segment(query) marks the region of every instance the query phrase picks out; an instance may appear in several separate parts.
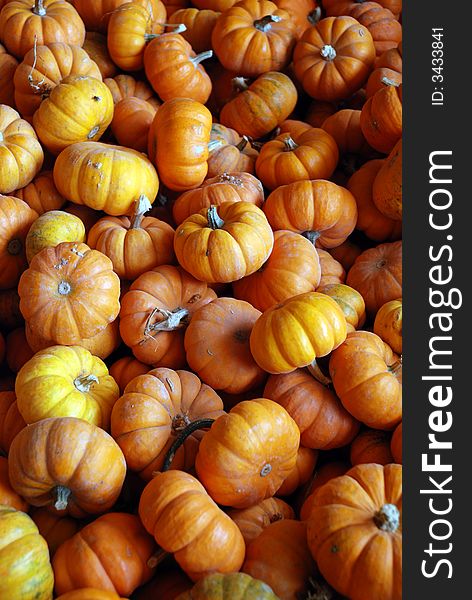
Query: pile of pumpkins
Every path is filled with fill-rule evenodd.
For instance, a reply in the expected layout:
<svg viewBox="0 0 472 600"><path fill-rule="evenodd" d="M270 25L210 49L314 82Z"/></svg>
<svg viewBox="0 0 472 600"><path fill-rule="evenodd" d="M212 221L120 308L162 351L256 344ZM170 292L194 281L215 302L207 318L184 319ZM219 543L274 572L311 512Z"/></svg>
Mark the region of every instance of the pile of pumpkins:
<svg viewBox="0 0 472 600"><path fill-rule="evenodd" d="M397 600L401 599L402 395L402 49L401 0L0 0L0 598L11 600L201 599L242 600Z"/></svg>

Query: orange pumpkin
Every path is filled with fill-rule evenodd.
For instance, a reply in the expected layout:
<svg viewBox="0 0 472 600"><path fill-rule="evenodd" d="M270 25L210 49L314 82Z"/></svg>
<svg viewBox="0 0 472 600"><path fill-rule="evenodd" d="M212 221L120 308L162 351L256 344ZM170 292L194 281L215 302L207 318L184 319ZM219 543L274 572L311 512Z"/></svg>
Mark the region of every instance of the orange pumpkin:
<svg viewBox="0 0 472 600"><path fill-rule="evenodd" d="M401 237L402 227L401 221L391 219L380 212L375 205L373 201L373 183L384 162L384 159L375 159L367 162L357 171L352 175L347 184L347 187L354 196L357 204L358 214L356 229L363 231L368 238L374 241L381 242L389 240L396 240Z"/></svg>
<svg viewBox="0 0 472 600"><path fill-rule="evenodd" d="M252 203L261 208L264 201L264 191L261 182L249 173L241 172L226 172L222 174L208 179L199 187L181 194L172 205L172 212L174 220L178 226L190 216L212 206L219 206L224 203L243 201Z"/></svg>
<svg viewBox="0 0 472 600"><path fill-rule="evenodd" d="M124 390L128 383L138 375L146 374L150 370L148 365L142 363L133 357L129 356L124 356L113 363L109 368L109 372L119 386L121 394L123 394Z"/></svg>
<svg viewBox="0 0 472 600"><path fill-rule="evenodd" d="M120 145L145 153L148 146L148 136L150 127L156 113L156 107L148 101L135 97L128 97L118 102L115 106L111 128L114 135Z"/></svg>
<svg viewBox="0 0 472 600"><path fill-rule="evenodd" d="M0 194L8 194L29 184L41 169L44 157L43 149L32 126L26 121L21 118L18 112L3 103L0 107Z"/></svg>
<svg viewBox="0 0 472 600"><path fill-rule="evenodd" d="M298 0L298 2L292 2L292 0L273 0L278 7L287 11L290 15L292 20L295 24L296 28L296 35L298 39L304 32L307 29L316 23L321 18L321 9L318 0Z"/></svg>
<svg viewBox="0 0 472 600"><path fill-rule="evenodd" d="M316 490L330 480L341 475L343 475L352 467L347 463L339 461L325 463L315 471L315 473L307 488L302 505L300 509L300 520L307 521L309 517L313 504Z"/></svg>
<svg viewBox="0 0 472 600"><path fill-rule="evenodd" d="M334 284L344 283L346 276L346 272L342 264L337 260L328 252L320 248L317 249L320 262L321 270L321 277L319 285L316 291L321 288L327 285Z"/></svg>
<svg viewBox="0 0 472 600"><path fill-rule="evenodd" d="M207 162L212 120L211 112L202 104L192 99L180 98L174 98L163 103L157 112L149 130L148 155L158 168L159 175L165 185L170 189L176 191L184 191L201 185L206 176L208 168Z"/></svg>
<svg viewBox="0 0 472 600"><path fill-rule="evenodd" d="M117 8L131 0L95 0L91 3L90 0L70 0L83 20L87 31L99 31L106 32L111 14ZM160 12L157 5L160 4L159 0L132 0L136 3L146 7L151 17L154 13Z"/></svg>
<svg viewBox="0 0 472 600"><path fill-rule="evenodd" d="M342 109L330 116L322 123L321 127L334 138L341 154L350 153L365 155L372 151L361 127L362 122L360 110L350 109Z"/></svg>
<svg viewBox="0 0 472 600"><path fill-rule="evenodd" d="M28 344L25 333L25 327L20 327L13 330L7 335L6 340L7 347L6 356L7 363L11 371L17 373L26 362L35 354Z"/></svg>
<svg viewBox="0 0 472 600"><path fill-rule="evenodd" d="M400 600L402 596L402 539L401 518L402 496L402 466L393 464L387 465L366 464L354 467L344 475L333 479L317 490L308 523L308 544L322 575L341 594L355 600L376 600L380 598L391 600Z"/></svg>
<svg viewBox="0 0 472 600"><path fill-rule="evenodd" d="M225 573L238 571L243 564L245 552L245 543L237 525L215 503L198 480L191 475L179 470L171 470L156 475L146 486L141 496L139 506L139 516L146 530L155 536L156 541L165 551L174 553L174 558L189 577L195 581L215 572ZM208 552L210 546L212 551Z"/></svg>
<svg viewBox="0 0 472 600"><path fill-rule="evenodd" d="M402 45L401 43L395 48L391 48L380 55L375 62L375 67L370 75L366 85L366 96L371 97L376 91L389 84L398 85L402 83Z"/></svg>
<svg viewBox="0 0 472 600"><path fill-rule="evenodd" d="M379 308L374 321L373 332L379 336L382 340L390 346L395 353L402 354L402 299L400 298L387 302Z"/></svg>
<svg viewBox="0 0 472 600"><path fill-rule="evenodd" d="M148 44L144 53L144 67L147 79L161 99L165 101L175 98L189 98L199 102L205 104L210 96L212 84L210 78L201 64L202 61L212 56L213 52L209 50L196 55L191 46L179 33L169 33L157 37Z"/></svg>
<svg viewBox="0 0 472 600"><path fill-rule="evenodd" d="M350 451L350 461L353 466L360 464L374 463L384 465L389 464L394 462L390 447L391 434L387 432L373 429L365 429L355 438L351 444Z"/></svg>
<svg viewBox="0 0 472 600"><path fill-rule="evenodd" d="M145 530L137 516L124 513L112 512L98 518L84 527L72 537L62 543L57 550L52 560L55 582L55 590L58 595L81 588L92 586L121 595L130 595L134 590L152 577L153 571L147 564L155 548L154 540Z"/></svg>
<svg viewBox="0 0 472 600"><path fill-rule="evenodd" d="M402 220L402 138L400 138L392 149L389 155L381 167L374 180L372 191L372 199L374 204L381 213L388 218L398 220Z"/></svg>
<svg viewBox="0 0 472 600"><path fill-rule="evenodd" d="M48 98L52 90L66 77L70 75L83 75L93 77L101 81L102 76L97 64L89 56L86 51L79 46L63 42L53 42L46 45L40 45L28 51L16 70L14 76L15 100L17 108L23 118L31 122L34 114L44 99Z"/></svg>
<svg viewBox="0 0 472 600"><path fill-rule="evenodd" d="M112 263L106 256L82 243L63 242L52 248L46 248L33 258L29 268L23 273L18 286L18 292L20 296L20 310L34 333L60 344L70 344L79 343L82 338L90 338L102 331L108 324L115 320L119 312L119 278L112 270ZM88 299L91 285L94 291L93 308Z"/></svg>
<svg viewBox="0 0 472 600"><path fill-rule="evenodd" d="M301 233L320 248L330 248L338 246L347 239L354 229L357 218L357 208L354 196L345 188L323 179L307 181L297 181L277 188L268 196L263 209L271 226L274 230L285 229Z"/></svg>
<svg viewBox="0 0 472 600"><path fill-rule="evenodd" d="M13 77L18 65L18 61L11 55L7 53L6 49L0 44L0 104L5 104L15 108Z"/></svg>
<svg viewBox="0 0 472 600"><path fill-rule="evenodd" d="M195 463L197 475L210 495L217 503L236 508L246 508L274 495L277 490L296 464L300 435L297 425L285 409L273 401L263 398L253 400L243 401L233 407L229 413L218 418L201 440Z"/></svg>
<svg viewBox="0 0 472 600"><path fill-rule="evenodd" d="M335 248L331 248L329 252L333 258L339 261L345 269L349 270L353 264L356 258L362 253L362 249L356 244L348 239L340 245Z"/></svg>
<svg viewBox="0 0 472 600"><path fill-rule="evenodd" d="M312 475L315 468L318 457L318 451L300 445L297 455L297 460L295 466L283 482L277 491L278 496L288 496L293 493L309 480Z"/></svg>
<svg viewBox="0 0 472 600"><path fill-rule="evenodd" d="M365 1L356 3L349 12L349 16L353 17L368 29L372 36L377 56L392 48L396 48L398 44L402 39L402 27L391 11L387 8L383 7L380 3Z"/></svg>
<svg viewBox="0 0 472 600"><path fill-rule="evenodd" d="M390 348L375 334L365 331L356 331L349 334L344 343L331 354L329 365L329 369L334 388L344 407L357 419L372 428L386 430L393 429L402 419L402 401L401 364L397 359Z"/></svg>
<svg viewBox="0 0 472 600"><path fill-rule="evenodd" d="M296 39L295 30L295 24L290 17L289 13L268 0L242 0L223 12L218 18L212 32L212 45L220 62L226 69L236 72L240 75L253 78L270 71L281 71L289 62Z"/></svg>
<svg viewBox="0 0 472 600"><path fill-rule="evenodd" d="M0 451L6 455L8 454L11 443L15 436L27 425L19 412L16 401L16 396L14 391L0 391Z"/></svg>
<svg viewBox="0 0 472 600"><path fill-rule="evenodd" d="M48 211L57 210L61 209L66 201L59 193L56 188L54 183L52 171L42 171L25 187L13 192L14 196L19 198L25 202L35 211L40 215Z"/></svg>
<svg viewBox="0 0 472 600"><path fill-rule="evenodd" d="M0 289L7 289L16 286L22 273L27 267L27 262L25 246L27 234L32 224L37 218L38 214L23 201L13 196L4 196L0 194Z"/></svg>
<svg viewBox="0 0 472 600"><path fill-rule="evenodd" d="M59 417L44 419L32 424L20 431L11 443L9 454L9 475L13 489L33 506L48 506L76 517L106 512L116 502L122 487L126 471L126 464L123 454L113 438L102 429L83 420L72 417Z"/></svg>
<svg viewBox="0 0 472 600"><path fill-rule="evenodd" d="M137 376L128 383L123 394L116 403L113 409L111 423L112 434L123 452L129 469L136 471L146 480L150 480L157 471L161 470L167 453L172 444L186 426L202 419L215 418L223 414L223 404L219 396L193 373L183 370L175 371L165 368L158 368ZM202 431L195 431L192 435L186 438L183 445L179 447L172 462L172 468L189 470L193 467L199 442L203 435Z"/></svg>
<svg viewBox="0 0 472 600"><path fill-rule="evenodd" d="M88 245L109 257L113 264L113 268L120 278L134 280L143 273L162 264L172 264L175 260L173 248L174 230L170 225L153 217L144 217L145 213L152 207L145 195L138 200L132 217L103 217L90 230L87 237Z"/></svg>
<svg viewBox="0 0 472 600"><path fill-rule="evenodd" d="M92 61L96 63L103 79L114 77L118 72L118 68L112 60L109 54L107 46L107 37L99 32L87 31L86 34L83 48L92 60Z"/></svg>
<svg viewBox="0 0 472 600"><path fill-rule="evenodd" d="M213 124L212 129L208 161L208 171L207 178L211 178L229 172L244 172L248 174L253 174L255 169L255 162L259 152L249 145L250 139L246 136L240 137L236 131L223 125Z"/></svg>
<svg viewBox="0 0 472 600"><path fill-rule="evenodd" d="M333 298L339 305L342 309L346 319L348 332L353 331L362 327L366 319L365 308L365 304L362 295L356 290L344 284L330 284L318 287L317 292L323 293Z"/></svg>
<svg viewBox="0 0 472 600"><path fill-rule="evenodd" d="M0 37L10 53L21 59L36 44L41 45L56 42L65 42L75 45L82 46L85 38L85 25L73 5L65 0L34 0L33 5L31 0L15 0L4 7L0 15Z"/></svg>
<svg viewBox="0 0 472 600"><path fill-rule="evenodd" d="M193 313L200 307L216 298L215 292L189 274L180 267L164 265L147 272L136 279L121 300L120 321L120 332L123 340L131 349L135 357L144 363L181 369L185 364L185 355L183 341L183 329L188 323Z"/></svg>
<svg viewBox="0 0 472 600"><path fill-rule="evenodd" d="M193 7L179 8L170 14L167 9L168 21L169 24L182 24L187 28L179 33L191 46L196 53L203 52L211 48L211 35L217 19L221 13L215 10L209 9L199 9Z"/></svg>
<svg viewBox="0 0 472 600"><path fill-rule="evenodd" d="M110 90L115 104L124 99L130 97L136 97L147 101L157 108L160 104L151 87L144 81L138 80L128 74L121 73L112 78L108 78L104 80L104 82Z"/></svg>
<svg viewBox="0 0 472 600"><path fill-rule="evenodd" d="M28 505L23 498L14 491L10 484L8 472L8 462L7 458L0 456L0 506L8 506L19 511L28 512Z"/></svg>
<svg viewBox="0 0 472 600"><path fill-rule="evenodd" d="M315 26L307 29L295 46L293 57L294 70L297 77L308 95L318 100L333 101L348 98L362 87L370 72L375 59L376 52L373 39L368 29L353 18L348 16L322 18Z"/></svg>
<svg viewBox="0 0 472 600"><path fill-rule="evenodd" d="M295 515L293 508L280 498L272 497L261 501L255 505L242 509L230 509L226 512L238 526L243 536L245 542L248 544L262 533L262 531L272 523L285 519L293 519Z"/></svg>
<svg viewBox="0 0 472 600"><path fill-rule="evenodd" d="M254 388L261 384L265 377L265 372L254 362L249 345L249 338L255 322L262 313L245 301L225 297L216 299L202 307L192 315L192 319L185 332L184 342L187 361L190 367L206 383L215 389L231 393L241 393Z"/></svg>
<svg viewBox="0 0 472 600"><path fill-rule="evenodd" d="M174 241L174 248L179 264L196 278L211 283L228 283L249 275L258 270L270 255L273 245L273 232L262 210L252 203L241 201L233 203L223 203L219 207L213 206L189 217L176 229Z"/></svg>
<svg viewBox="0 0 472 600"><path fill-rule="evenodd" d="M47 507L42 508L33 508L31 511L31 517L37 526L40 533L44 538L48 545L51 558L59 546L65 541L73 536L82 526L81 522L73 518L52 513Z"/></svg>
<svg viewBox="0 0 472 600"><path fill-rule="evenodd" d="M307 524L289 518L273 523L263 530L259 536L248 545L242 571L259 580L263 581L273 589L277 597L289 600L295 600L306 593L310 579L316 567L307 544Z"/></svg>
<svg viewBox="0 0 472 600"><path fill-rule="evenodd" d="M245 84L241 86L241 91L231 100L224 105L220 113L220 121L223 125L233 128L241 134L254 138L262 137L271 131L286 119L292 112L297 102L298 96L296 88L289 77L283 73L277 72L269 72L261 75L249 85Z"/></svg>
<svg viewBox="0 0 472 600"><path fill-rule="evenodd" d="M316 249L309 240L295 232L284 230L276 230L274 234L274 246L268 259L256 272L233 283L233 289L235 297L248 302L262 312L278 303L296 295L314 290L319 284L321 273L320 261Z"/></svg>
<svg viewBox="0 0 472 600"><path fill-rule="evenodd" d="M338 162L339 154L338 148L333 137L322 129L316 128L310 128L304 131L291 134L281 134L274 139L264 144L256 161L256 173L266 187L272 190L278 187L297 181L309 179L328 179L333 173Z"/></svg>
<svg viewBox="0 0 472 600"><path fill-rule="evenodd" d="M389 154L402 135L402 85L396 85L386 84L367 100L362 109L360 119L360 125L365 138L372 148L385 154Z"/></svg>
<svg viewBox="0 0 472 600"><path fill-rule="evenodd" d="M361 293L364 299L367 312L374 315L382 305L388 301L396 299L402 296L402 241L385 243L366 250L357 258L347 275L346 283Z"/></svg>
<svg viewBox="0 0 472 600"><path fill-rule="evenodd" d="M296 422L300 431L302 445L309 448L325 450L344 446L352 441L359 429L359 423L344 408L332 390L318 382L311 374L302 369L298 369L291 373L280 375L271 375L266 384L263 395L283 406Z"/></svg>

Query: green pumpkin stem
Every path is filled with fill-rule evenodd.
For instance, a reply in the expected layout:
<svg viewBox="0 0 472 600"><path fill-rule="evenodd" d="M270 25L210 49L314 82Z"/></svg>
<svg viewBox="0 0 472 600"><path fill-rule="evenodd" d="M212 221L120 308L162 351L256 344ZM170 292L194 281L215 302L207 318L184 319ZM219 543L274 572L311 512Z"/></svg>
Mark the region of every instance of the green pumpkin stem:
<svg viewBox="0 0 472 600"><path fill-rule="evenodd" d="M54 490L55 495L54 508L59 511L65 510L68 505L68 500L72 493L70 489L61 485L57 485Z"/></svg>
<svg viewBox="0 0 472 600"><path fill-rule="evenodd" d="M165 457L162 469L162 472L169 470L174 457L177 451L187 438L190 435L196 430L206 428L210 428L214 421L214 419L200 419L191 423L181 431L169 449Z"/></svg>
<svg viewBox="0 0 472 600"><path fill-rule="evenodd" d="M143 194L141 194L138 199L135 203L134 213L131 219L130 229L136 229L140 228L145 213L150 210L152 206L150 200Z"/></svg>
<svg viewBox="0 0 472 600"><path fill-rule="evenodd" d="M317 381L323 385L327 386L331 384L332 380L323 373L320 368L315 359L314 359L311 364L306 367L310 373Z"/></svg>
<svg viewBox="0 0 472 600"><path fill-rule="evenodd" d="M217 210L217 206L213 205L208 208L207 214L208 226L213 230L217 229L221 229L225 224L223 220L218 214Z"/></svg>

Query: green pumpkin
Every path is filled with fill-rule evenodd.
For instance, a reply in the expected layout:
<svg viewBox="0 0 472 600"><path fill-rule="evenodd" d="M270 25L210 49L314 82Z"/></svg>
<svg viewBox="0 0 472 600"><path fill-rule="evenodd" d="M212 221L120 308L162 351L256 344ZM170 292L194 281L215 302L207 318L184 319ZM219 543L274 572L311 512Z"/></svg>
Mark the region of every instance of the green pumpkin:
<svg viewBox="0 0 472 600"><path fill-rule="evenodd" d="M175 600L280 600L268 585L244 573L235 573L221 574L217 573L208 576L202 579L190 590L179 595Z"/></svg>

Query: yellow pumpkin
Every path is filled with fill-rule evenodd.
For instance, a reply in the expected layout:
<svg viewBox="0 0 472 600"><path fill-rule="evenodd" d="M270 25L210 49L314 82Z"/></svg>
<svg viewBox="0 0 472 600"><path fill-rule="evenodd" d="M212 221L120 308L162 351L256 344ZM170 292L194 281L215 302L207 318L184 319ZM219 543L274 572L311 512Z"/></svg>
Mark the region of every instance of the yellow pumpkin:
<svg viewBox="0 0 472 600"><path fill-rule="evenodd" d="M58 210L52 210L46 212L34 221L28 232L25 243L26 255L28 262L38 253L44 248L54 246L62 242L85 242L85 227L82 221L76 216L66 212Z"/></svg>
<svg viewBox="0 0 472 600"><path fill-rule="evenodd" d="M390 346L395 353L402 354L402 298L389 301L380 307L376 315L373 328L374 333L378 335L382 340Z"/></svg>
<svg viewBox="0 0 472 600"><path fill-rule="evenodd" d="M119 388L103 361L81 346L62 346L56 345L37 352L19 371L15 383L18 409L27 424L51 417L75 417L83 419L104 429L108 429L112 407L120 394Z"/></svg>

